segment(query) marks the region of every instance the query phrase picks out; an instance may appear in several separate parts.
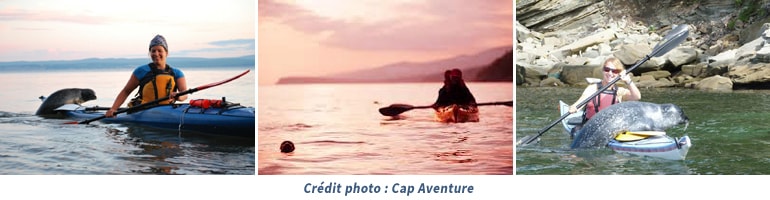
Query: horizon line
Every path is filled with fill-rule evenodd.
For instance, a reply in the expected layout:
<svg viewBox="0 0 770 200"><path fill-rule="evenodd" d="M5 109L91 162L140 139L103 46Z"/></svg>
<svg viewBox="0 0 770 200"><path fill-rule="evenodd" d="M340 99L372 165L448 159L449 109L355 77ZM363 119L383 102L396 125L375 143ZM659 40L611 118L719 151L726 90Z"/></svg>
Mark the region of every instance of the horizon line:
<svg viewBox="0 0 770 200"><path fill-rule="evenodd" d="M147 58L145 57L87 57L89 58L68 59L46 60L24 60L4 61L0 60L0 63L24 62L55 62L60 61L58 62L65 61L79 61L93 59L138 59ZM248 54L246 55L237 56L215 57L202 57L186 56L174 57L170 57L171 59L186 58L193 58L212 59L233 58L246 57L251 56L255 57L257 55L255 54Z"/></svg>

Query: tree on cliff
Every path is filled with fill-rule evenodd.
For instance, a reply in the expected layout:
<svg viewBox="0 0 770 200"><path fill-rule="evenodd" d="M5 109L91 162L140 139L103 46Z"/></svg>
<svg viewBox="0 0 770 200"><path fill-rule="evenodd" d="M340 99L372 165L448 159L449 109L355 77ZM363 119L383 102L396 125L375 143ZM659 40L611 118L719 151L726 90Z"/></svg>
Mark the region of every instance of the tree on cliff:
<svg viewBox="0 0 770 200"><path fill-rule="evenodd" d="M498 58L491 63L487 66L482 68L479 72L477 76L477 81L513 81L513 51L509 50L502 56Z"/></svg>

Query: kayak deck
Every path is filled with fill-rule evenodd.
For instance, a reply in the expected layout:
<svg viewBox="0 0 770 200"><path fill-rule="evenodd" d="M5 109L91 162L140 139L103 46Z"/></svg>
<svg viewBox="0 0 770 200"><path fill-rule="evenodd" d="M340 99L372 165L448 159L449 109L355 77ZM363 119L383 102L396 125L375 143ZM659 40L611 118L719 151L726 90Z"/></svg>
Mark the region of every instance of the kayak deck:
<svg viewBox="0 0 770 200"><path fill-rule="evenodd" d="M122 113L113 118L104 118L99 121L103 123L126 123L181 132L192 132L210 135L244 137L255 137L255 108L239 106L224 108L203 108L190 106L189 104L175 104L173 105L165 105L152 107L147 109L131 113ZM87 109L87 107L80 106L73 110L65 111L67 116L74 119L80 120L96 118L104 115L104 111L96 111Z"/></svg>
<svg viewBox="0 0 770 200"><path fill-rule="evenodd" d="M477 122L479 121L479 114L478 107L474 106L462 105L453 104L448 106L440 107L435 111L435 117L436 121L447 123Z"/></svg>
<svg viewBox="0 0 770 200"><path fill-rule="evenodd" d="M677 140L665 135L661 136L653 136L642 140L629 142L622 142L615 140L610 141L608 145L610 148L617 152L626 153L643 156L657 157L672 160L684 160L692 144L688 135Z"/></svg>

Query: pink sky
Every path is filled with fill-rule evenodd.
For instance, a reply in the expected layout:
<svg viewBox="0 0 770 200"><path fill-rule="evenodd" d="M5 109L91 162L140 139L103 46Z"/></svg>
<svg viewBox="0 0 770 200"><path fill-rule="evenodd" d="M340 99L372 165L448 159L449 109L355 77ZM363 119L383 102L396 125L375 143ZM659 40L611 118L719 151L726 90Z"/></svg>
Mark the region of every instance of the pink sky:
<svg viewBox="0 0 770 200"><path fill-rule="evenodd" d="M165 35L169 46L169 57L234 57L255 54L256 3L252 0L192 1L117 0L106 1L90 0L72 0L68 1L46 0L25 1L21 0L0 0L0 62L11 61L72 60L90 58L148 58L147 50L150 40L157 34Z"/></svg>
<svg viewBox="0 0 770 200"><path fill-rule="evenodd" d="M512 44L513 5L511 0L481 1L447 0L350 0L304 1L260 0L258 4L258 56L259 84L274 84L280 77L291 76L315 76L376 67L401 61L422 62L451 57L462 54L471 54L491 48Z"/></svg>

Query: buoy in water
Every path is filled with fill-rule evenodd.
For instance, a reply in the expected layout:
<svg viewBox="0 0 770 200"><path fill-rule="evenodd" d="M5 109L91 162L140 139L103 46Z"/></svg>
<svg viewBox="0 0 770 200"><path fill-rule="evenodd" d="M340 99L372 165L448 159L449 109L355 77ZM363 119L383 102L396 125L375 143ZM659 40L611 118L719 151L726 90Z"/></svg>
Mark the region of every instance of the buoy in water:
<svg viewBox="0 0 770 200"><path fill-rule="evenodd" d="M294 151L295 149L295 148L294 144L290 141L283 141L280 146L280 149L282 153L289 153Z"/></svg>

